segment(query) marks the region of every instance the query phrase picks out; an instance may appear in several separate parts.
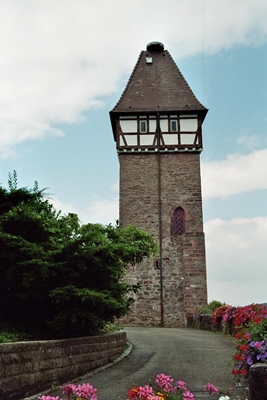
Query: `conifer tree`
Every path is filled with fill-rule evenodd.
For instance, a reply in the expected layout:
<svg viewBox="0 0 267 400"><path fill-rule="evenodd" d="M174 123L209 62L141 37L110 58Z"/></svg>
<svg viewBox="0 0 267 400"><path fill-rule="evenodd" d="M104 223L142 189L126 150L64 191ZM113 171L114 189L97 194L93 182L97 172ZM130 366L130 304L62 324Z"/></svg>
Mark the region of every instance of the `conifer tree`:
<svg viewBox="0 0 267 400"><path fill-rule="evenodd" d="M32 189L17 187L17 176L15 172L9 175L8 190L0 186L0 323L8 324L22 330L37 332L39 338L80 336L99 332L107 322L112 322L114 318L123 316L128 312L131 301L131 293L137 290L137 286L126 285L122 279L129 264L141 262L144 258L157 254L157 245L150 235L132 226L121 228L119 224L104 226L100 224L81 224L76 214L63 215L56 211L43 190L39 190L37 182Z"/></svg>

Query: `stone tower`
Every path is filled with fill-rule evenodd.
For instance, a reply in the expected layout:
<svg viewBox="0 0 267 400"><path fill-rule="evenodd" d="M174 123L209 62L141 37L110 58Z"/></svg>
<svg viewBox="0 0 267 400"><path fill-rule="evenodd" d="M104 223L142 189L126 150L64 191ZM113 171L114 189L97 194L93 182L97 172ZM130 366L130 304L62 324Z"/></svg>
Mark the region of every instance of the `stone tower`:
<svg viewBox="0 0 267 400"><path fill-rule="evenodd" d="M205 260L205 242L203 230L200 166L200 154L202 150L202 124L208 111L196 98L171 56L162 43L152 42L147 45L146 51L141 51L140 55L122 95L118 102L110 113L111 122L120 165L120 221L123 226L132 224L152 234L158 242L160 250L158 258L130 267L127 273L128 283L141 283L141 288L137 295L130 314L122 322L133 325L170 326L185 326L188 320L197 307L207 303L206 265Z"/></svg>

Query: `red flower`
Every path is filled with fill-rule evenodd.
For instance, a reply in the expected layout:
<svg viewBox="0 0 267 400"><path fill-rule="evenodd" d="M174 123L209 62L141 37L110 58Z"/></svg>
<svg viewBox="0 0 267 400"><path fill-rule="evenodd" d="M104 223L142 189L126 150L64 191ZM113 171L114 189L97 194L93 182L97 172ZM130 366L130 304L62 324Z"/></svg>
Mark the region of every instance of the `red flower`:
<svg viewBox="0 0 267 400"><path fill-rule="evenodd" d="M248 345L244 344L239 347L242 352L244 352L248 350Z"/></svg>
<svg viewBox="0 0 267 400"><path fill-rule="evenodd" d="M239 375L239 370L237 370L233 369L231 373L234 375Z"/></svg>
<svg viewBox="0 0 267 400"><path fill-rule="evenodd" d="M234 359L240 362L244 360L243 359L242 355L238 354L237 354L233 356Z"/></svg>
<svg viewBox="0 0 267 400"><path fill-rule="evenodd" d="M238 369L234 370L234 368L231 373L234 375L245 375L248 373L246 372L248 371L244 370L239 369L241 370Z"/></svg>
<svg viewBox="0 0 267 400"><path fill-rule="evenodd" d="M249 333L245 333L244 335L243 333L242 339L244 340L248 340L250 338L250 334Z"/></svg>
<svg viewBox="0 0 267 400"><path fill-rule="evenodd" d="M138 399L137 395L139 391L138 388L133 388L129 390L128 394L128 398L131 399Z"/></svg>
<svg viewBox="0 0 267 400"><path fill-rule="evenodd" d="M245 375L249 372L246 370L240 370L240 374Z"/></svg>

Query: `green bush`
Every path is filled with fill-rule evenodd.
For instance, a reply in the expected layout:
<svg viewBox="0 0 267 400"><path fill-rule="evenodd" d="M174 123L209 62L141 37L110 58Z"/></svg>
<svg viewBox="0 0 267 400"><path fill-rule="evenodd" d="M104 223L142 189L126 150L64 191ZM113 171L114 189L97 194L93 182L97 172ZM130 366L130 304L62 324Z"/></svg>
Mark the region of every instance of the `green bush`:
<svg viewBox="0 0 267 400"><path fill-rule="evenodd" d="M252 322L249 323L247 331L250 333L251 339L251 340L257 342L255 341L267 340L267 319L266 317L259 322L258 323Z"/></svg>
<svg viewBox="0 0 267 400"><path fill-rule="evenodd" d="M55 211L42 190L40 191L36 183L33 189L17 188L17 178L15 173L9 177L9 189L0 188L0 322L29 333L37 332L40 338L71 337L98 333L107 323L126 314L132 301L131 293L137 290L138 286L125 284L122 279L129 264L141 262L144 258L157 254L158 248L152 236L132 226L122 228L117 222L116 226L96 224L81 224L76 214L63 215Z"/></svg>
<svg viewBox="0 0 267 400"><path fill-rule="evenodd" d="M206 305L199 306L196 310L193 316L194 324L193 322L193 327L196 329L211 329L212 322L211 318L212 318L213 311L222 304L221 302L214 300L212 301Z"/></svg>
<svg viewBox="0 0 267 400"><path fill-rule="evenodd" d="M214 310L215 309L221 306L223 304L219 301L214 300L212 301L206 305L199 306L197 309L195 313L195 318L197 318L200 316L211 316Z"/></svg>
<svg viewBox="0 0 267 400"><path fill-rule="evenodd" d="M0 343L4 343L22 341L28 340L31 336L28 334L20 330L17 330L12 327L7 325L8 324L1 324L0 327Z"/></svg>
<svg viewBox="0 0 267 400"><path fill-rule="evenodd" d="M217 308L223 305L227 305L224 303L219 302L221 301L214 300L210 302L209 305L210 310L213 311Z"/></svg>

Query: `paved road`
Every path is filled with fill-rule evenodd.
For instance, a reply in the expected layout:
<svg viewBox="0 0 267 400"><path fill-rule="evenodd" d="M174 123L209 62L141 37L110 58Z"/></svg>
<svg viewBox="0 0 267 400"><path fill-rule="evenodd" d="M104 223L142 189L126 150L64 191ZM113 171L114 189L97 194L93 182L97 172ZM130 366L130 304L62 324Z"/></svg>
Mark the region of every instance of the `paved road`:
<svg viewBox="0 0 267 400"><path fill-rule="evenodd" d="M225 389L233 387L233 381L230 372L232 368L231 356L234 352L234 344L232 338L209 332L189 329L129 327L125 328L128 339L132 345L130 353L118 362L109 367L82 377L78 383L90 382L94 387L98 388L98 400L111 400L126 399L128 390L134 385L145 385L159 373L170 375L176 380L182 380L186 382L188 387L195 395L195 400L206 399L218 399L219 395L210 398L203 389L208 382ZM246 397L242 388L234 389L234 394L241 396L242 400ZM48 393L52 396L60 395L60 391Z"/></svg>

